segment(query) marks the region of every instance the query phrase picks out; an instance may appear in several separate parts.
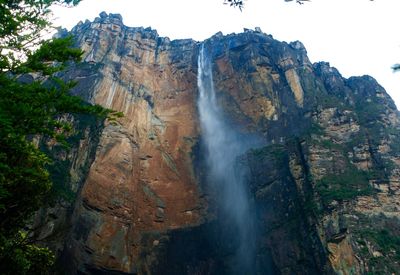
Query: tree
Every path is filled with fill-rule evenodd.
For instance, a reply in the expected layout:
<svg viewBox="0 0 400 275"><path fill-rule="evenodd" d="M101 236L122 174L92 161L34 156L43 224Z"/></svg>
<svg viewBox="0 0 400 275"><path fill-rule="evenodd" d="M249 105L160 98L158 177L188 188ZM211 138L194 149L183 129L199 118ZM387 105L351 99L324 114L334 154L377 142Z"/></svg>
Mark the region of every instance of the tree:
<svg viewBox="0 0 400 275"><path fill-rule="evenodd" d="M224 0L224 4L228 4L228 5L239 8L241 10L242 10L244 6L244 1L246 0ZM286 2L290 2L294 1L299 4L304 4L304 2L308 2L312 0L283 0Z"/></svg>
<svg viewBox="0 0 400 275"><path fill-rule="evenodd" d="M58 119L63 114L92 114L102 118L119 115L101 107L86 104L79 98L67 94L74 83L61 81L55 74L61 70L70 62L78 62L82 54L81 50L72 48L73 41L71 37L42 41L42 34L50 29L49 8L52 4L69 5L76 5L80 0L0 0L0 274L46 274L55 257L47 248L39 247L29 241L25 228L29 217L42 206L51 189L52 184L47 168L51 161L47 155L40 151L33 141L38 136L46 136L64 144L64 134L71 129L71 125ZM22 79L30 74L34 74L28 82Z"/></svg>
<svg viewBox="0 0 400 275"><path fill-rule="evenodd" d="M50 10L50 6L54 4L65 5L77 5L81 0L0 0L0 71L10 70L21 64L22 60L42 43L41 36L50 30L51 24L49 20Z"/></svg>

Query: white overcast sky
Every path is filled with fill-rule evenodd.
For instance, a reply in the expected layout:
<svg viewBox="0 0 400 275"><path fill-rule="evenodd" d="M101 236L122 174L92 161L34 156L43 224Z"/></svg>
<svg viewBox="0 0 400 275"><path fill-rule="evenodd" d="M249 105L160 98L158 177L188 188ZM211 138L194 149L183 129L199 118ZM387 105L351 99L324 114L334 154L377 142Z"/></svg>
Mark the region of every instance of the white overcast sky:
<svg viewBox="0 0 400 275"><path fill-rule="evenodd" d="M57 7L53 9L56 24L70 29L77 23L86 19L92 20L102 11L109 13L120 13L123 17L125 25L135 27L141 26L156 29L161 36L167 36L172 39L191 38L200 41L206 39L221 30L224 34L243 32L243 28L261 27L262 31L268 34L272 34L276 39L289 42L299 40L306 46L311 62L326 61L339 70L344 77L357 76L367 74L373 76L387 90L400 108L400 72L392 73L391 66L395 63L400 63L400 39L399 22L400 0L313 0L302 5L282 0L246 0L243 12L223 4L222 0L83 0L78 6L73 8L65 8Z"/></svg>

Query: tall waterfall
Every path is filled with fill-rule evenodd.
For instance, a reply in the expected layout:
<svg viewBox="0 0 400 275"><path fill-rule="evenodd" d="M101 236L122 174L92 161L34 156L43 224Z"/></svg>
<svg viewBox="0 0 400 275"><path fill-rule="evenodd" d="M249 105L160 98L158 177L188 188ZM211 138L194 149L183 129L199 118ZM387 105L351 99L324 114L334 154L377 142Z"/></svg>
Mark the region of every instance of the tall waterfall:
<svg viewBox="0 0 400 275"><path fill-rule="evenodd" d="M223 110L218 105L213 82L212 64L210 55L206 53L206 48L202 44L198 58L198 69L197 82L199 91L198 108L202 133L202 138L204 142L206 154L205 158L208 172L207 177L207 181L216 192L219 210L220 219L225 220L224 226L228 227L226 231L233 232L234 240L236 244L236 255L233 266L236 274L251 274L255 255L255 234L253 224L253 218L254 214L251 210L248 193L244 185L243 179L239 170L235 164L237 157L241 155L248 149L250 144L248 139L242 137L224 118Z"/></svg>

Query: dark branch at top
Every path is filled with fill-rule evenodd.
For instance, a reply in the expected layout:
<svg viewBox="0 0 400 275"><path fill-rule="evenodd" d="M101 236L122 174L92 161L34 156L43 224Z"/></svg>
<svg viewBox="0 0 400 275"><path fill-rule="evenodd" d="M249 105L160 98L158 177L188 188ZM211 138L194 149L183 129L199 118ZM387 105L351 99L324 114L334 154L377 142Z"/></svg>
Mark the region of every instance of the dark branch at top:
<svg viewBox="0 0 400 275"><path fill-rule="evenodd" d="M224 4L228 4L230 6L237 7L241 10L242 10L244 6L244 1L246 0L224 0ZM285 2L289 2L296 1L296 3L300 4L304 4L304 2L309 2L312 0L284 0Z"/></svg>

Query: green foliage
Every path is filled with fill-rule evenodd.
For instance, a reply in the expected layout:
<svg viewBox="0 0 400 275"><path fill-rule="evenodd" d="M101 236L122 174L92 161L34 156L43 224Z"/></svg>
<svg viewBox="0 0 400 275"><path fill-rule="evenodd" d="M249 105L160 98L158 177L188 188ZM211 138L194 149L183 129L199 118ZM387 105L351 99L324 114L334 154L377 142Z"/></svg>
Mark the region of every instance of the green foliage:
<svg viewBox="0 0 400 275"><path fill-rule="evenodd" d="M99 122L96 116L82 114L74 116L74 127L65 138L66 146L62 144L53 144L50 148L46 143L52 140L41 140L40 149L48 155L52 162L46 166L46 167L49 172L52 183L52 187L46 200L51 205L52 205L61 199L67 201L72 202L76 197L75 191L71 190L71 178L70 171L72 163L68 158L60 157L61 156L67 156L72 148L79 148L81 140L85 138L85 132L88 128L90 133L94 133L98 130ZM88 171L89 167L85 166L80 168L76 172L84 174Z"/></svg>
<svg viewBox="0 0 400 275"><path fill-rule="evenodd" d="M359 120L360 124L366 126L371 125L379 121L380 121L380 117L384 112L384 110L381 105L378 104L374 102L370 102L363 100L359 102L358 102L355 107Z"/></svg>
<svg viewBox="0 0 400 275"><path fill-rule="evenodd" d="M397 266L396 262L400 260L400 237L396 235L396 233L383 228L384 229L363 229L358 233L362 239L357 242L362 245L361 251L360 251L362 255L369 267L371 274L395 274L397 271ZM382 253L382 256L378 257L371 255L366 245L366 241L372 245L374 249Z"/></svg>
<svg viewBox="0 0 400 275"><path fill-rule="evenodd" d="M362 100L362 101L356 103L356 106L355 106L359 124L364 128L360 133L360 137L363 138L365 137L372 146L378 146L383 138L389 134L386 129L386 125L382 124L382 118L385 114L385 109L379 104L375 102L370 102Z"/></svg>
<svg viewBox="0 0 400 275"><path fill-rule="evenodd" d="M69 90L76 84L72 82L64 82L54 74L63 69L67 63L79 61L82 53L79 49L71 48L73 41L71 37L42 41L41 36L51 25L48 20L49 8L52 4L76 5L80 0L0 0L0 269L3 274L46 274L55 258L48 249L35 246L27 236L27 220L49 199L53 186L54 175L50 176L49 169L52 163L52 159L37 147L38 140L42 138L53 139L66 148L68 144L68 134L72 128L69 122L60 118L67 115L87 114L102 118L109 117L113 119L120 117L120 113L112 112L101 107L85 104L80 98L69 95Z"/></svg>
<svg viewBox="0 0 400 275"><path fill-rule="evenodd" d="M12 275L17 274L49 274L49 272L54 263L55 258L53 254L49 249L37 246L29 243L26 234L20 231L12 238L6 238L0 234L0 256L0 265L2 274L8 274Z"/></svg>
<svg viewBox="0 0 400 275"><path fill-rule="evenodd" d="M39 49L33 53L30 53L27 57L27 61L20 66L17 71L19 73L40 72L45 75L51 75L63 69L67 61L80 61L81 57L83 53L80 49L72 48L73 44L73 38L74 37L70 36L62 39L55 39L43 42L43 43ZM48 66L50 62L51 66Z"/></svg>
<svg viewBox="0 0 400 275"><path fill-rule="evenodd" d="M368 195L373 194L373 188L370 186L368 174L353 167L353 170L351 167L342 173L338 174L330 174L317 181L316 188L317 192L319 193L324 204L329 204L331 201L336 200L340 201L343 200L349 200L362 195Z"/></svg>
<svg viewBox="0 0 400 275"><path fill-rule="evenodd" d="M13 70L21 65L25 57L29 55L43 43L42 38L49 30L51 26L49 20L50 10L50 6L55 4L64 5L77 5L81 0L0 0L0 71L6 71Z"/></svg>
<svg viewBox="0 0 400 275"><path fill-rule="evenodd" d="M324 129L317 123L313 122L310 127L308 131L308 134L311 135L315 135L320 136L324 134Z"/></svg>
<svg viewBox="0 0 400 275"><path fill-rule="evenodd" d="M364 238L371 240L377 245L381 252L387 255L388 254L394 253L394 254L399 261L400 259L400 236L392 235L389 231L385 229L378 230L380 231L366 230L362 231L361 234Z"/></svg>

